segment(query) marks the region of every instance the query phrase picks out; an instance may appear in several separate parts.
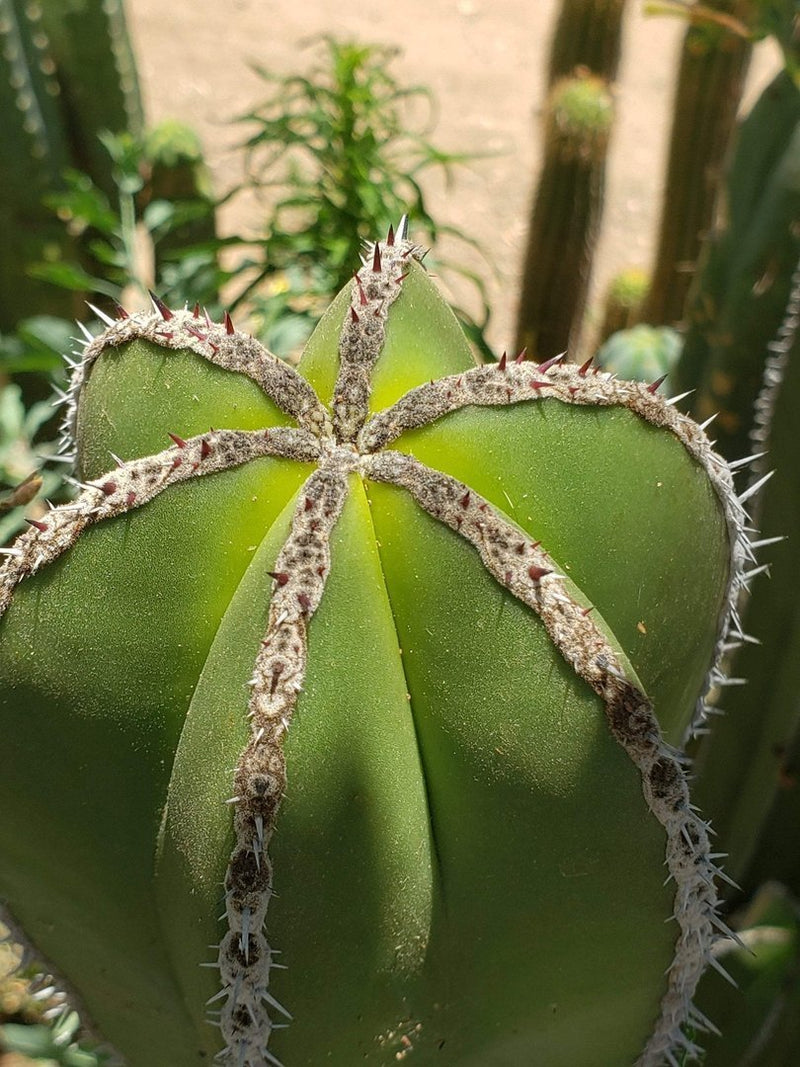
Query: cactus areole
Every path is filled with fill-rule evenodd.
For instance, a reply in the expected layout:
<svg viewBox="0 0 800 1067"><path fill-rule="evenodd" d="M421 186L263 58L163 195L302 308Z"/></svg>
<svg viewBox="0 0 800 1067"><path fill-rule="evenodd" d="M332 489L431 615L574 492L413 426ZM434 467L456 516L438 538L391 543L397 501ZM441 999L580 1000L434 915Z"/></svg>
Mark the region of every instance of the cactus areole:
<svg viewBox="0 0 800 1067"><path fill-rule="evenodd" d="M703 716L705 692L729 629L748 545L730 475L701 430L649 387L557 360L475 366L455 319L427 276L403 228L371 248L353 282L325 313L296 371L226 321L215 326L197 308L121 317L87 345L74 373L68 416L82 489L75 502L54 509L4 551L0 633L0 893L29 939L80 997L90 1019L132 1067L192 1067L214 1061L243 1067L412 1063L486 1067L654 1067L682 1062L708 1023L691 1004L694 988L721 928L707 826L690 803L680 743Z"/></svg>

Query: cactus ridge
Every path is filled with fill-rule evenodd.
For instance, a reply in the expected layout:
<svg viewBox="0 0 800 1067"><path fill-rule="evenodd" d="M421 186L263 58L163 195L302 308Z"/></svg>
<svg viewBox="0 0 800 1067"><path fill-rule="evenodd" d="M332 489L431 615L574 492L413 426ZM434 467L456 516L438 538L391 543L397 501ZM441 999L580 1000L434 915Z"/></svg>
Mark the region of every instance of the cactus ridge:
<svg viewBox="0 0 800 1067"><path fill-rule="evenodd" d="M310 385L294 371L235 330L229 318L215 326L194 311L173 311L157 302L153 314L123 318L98 337L89 340L68 394L67 435L75 430L77 397L93 361L107 348L141 337L165 348L189 349L217 365L250 376L299 426L252 431L214 430L186 440L172 434L173 445L156 455L127 462L87 484L74 502L54 509L17 540L0 569L0 615L6 610L17 584L65 551L87 526L138 508L171 485L272 454L318 464L299 491L289 533L275 565L267 629L254 666L247 709L251 734L235 768L232 805L235 842L225 876L225 911L228 927L219 947L222 1009L218 1021L226 1046L218 1057L224 1064L257 1067L280 1063L267 1047L276 1014L289 1015L268 991L273 954L263 931L273 878L268 849L287 779L283 743L306 674L309 622L321 601L330 567L330 540L354 474L403 488L426 512L468 540L495 581L539 615L561 655L603 700L610 731L640 772L647 807L665 829L668 875L676 884L674 916L680 929L659 1015L637 1067L657 1067L700 1052L684 1028L713 1029L691 1002L699 976L708 962L718 968L711 946L729 931L717 916L716 876L724 878L709 847L708 827L690 803L684 756L664 741L649 699L631 679L604 626L540 544L530 542L520 528L468 486L402 452L385 448L405 430L429 423L467 405L506 405L552 398L568 404L623 405L650 424L669 430L704 469L723 506L731 535L732 557L729 595L720 626L717 653L722 651L729 634L743 637L734 604L747 579L743 563L753 555L745 533L747 520L725 462L716 455L703 431L643 383L621 382L610 375L554 360L539 365L505 360L413 389L393 405L369 418L371 372L384 344L387 309L402 289L402 274L419 250L390 231L389 240L375 245L355 279L339 347L340 365L330 417ZM701 700L695 722L706 714ZM716 664L708 678L721 678Z"/></svg>
<svg viewBox="0 0 800 1067"><path fill-rule="evenodd" d="M783 382L785 370L800 324L800 262L799 260L791 277L789 297L783 320L774 339L766 345L768 353L764 366L761 389L754 403L753 423L750 433L750 446L756 455L751 466L751 483L765 473L763 461L768 446L775 407Z"/></svg>

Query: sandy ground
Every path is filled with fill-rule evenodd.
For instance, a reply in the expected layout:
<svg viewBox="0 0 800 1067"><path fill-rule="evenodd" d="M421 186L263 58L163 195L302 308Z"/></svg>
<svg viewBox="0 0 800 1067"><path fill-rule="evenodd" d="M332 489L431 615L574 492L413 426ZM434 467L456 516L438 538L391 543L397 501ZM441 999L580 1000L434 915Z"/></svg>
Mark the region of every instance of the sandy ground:
<svg viewBox="0 0 800 1067"><path fill-rule="evenodd" d="M128 11L142 78L148 120L176 117L192 123L203 138L218 192L233 185L241 175L241 155L234 150L243 132L227 122L264 96L263 85L249 67L255 62L279 74L304 72L312 58L303 42L322 32L366 43L394 44L403 50L393 69L401 82L426 84L437 97L439 118L432 138L448 150L490 154L460 169L452 190L437 179L424 183L432 212L440 222L452 224L479 241L496 269L496 276L479 260L472 264L487 278L493 315L489 339L499 349L510 346L530 198L539 158L538 116L542 101L544 61L558 4L553 0L408 0L393 4L370 0L341 8L323 0L278 4L255 0L129 0ZM618 114L610 158L604 223L593 282L597 295L620 268L632 265L647 266L652 256L678 51L684 28L678 19L644 17L639 0L629 0L622 68L617 88ZM760 45L751 70L749 98L769 80L779 61L771 45ZM222 218L222 228L258 230L258 213L251 207L234 205Z"/></svg>

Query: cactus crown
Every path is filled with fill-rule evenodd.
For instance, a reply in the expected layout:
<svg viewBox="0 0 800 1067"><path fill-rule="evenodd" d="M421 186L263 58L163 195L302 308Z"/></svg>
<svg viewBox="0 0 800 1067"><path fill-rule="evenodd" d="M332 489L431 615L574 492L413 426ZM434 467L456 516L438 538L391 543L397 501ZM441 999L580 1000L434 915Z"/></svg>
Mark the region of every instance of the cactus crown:
<svg viewBox="0 0 800 1067"><path fill-rule="evenodd" d="M566 405L620 406L673 435L706 474L721 503L733 544L730 589L718 636L718 653L730 631L740 629L733 606L744 581L742 564L750 551L744 531L745 517L726 465L714 452L703 431L656 394L656 388L555 359L536 365L521 358L460 371L391 397L380 382L379 360L385 347L387 315L421 257L402 227L371 247L350 288L329 409L307 379L235 329L229 317L216 326L199 310L171 310L156 299L153 313L110 320L103 336L88 341L82 360L74 367L65 442L79 429L78 397L99 355L136 339L174 350L187 350L219 367L250 377L291 424L249 430L219 429L185 439L173 434L171 448L144 458L120 460L112 471L84 483L76 501L54 510L9 548L0 576L0 613L7 609L17 584L66 552L88 526L141 507L172 486L263 457L278 456L314 466L299 492L288 534L274 566L267 630L253 666L247 712L250 734L235 769L231 804L235 842L225 877L226 932L219 946L221 1026L229 1063L251 1067L279 1062L267 1046L277 1017L287 1013L270 992L270 970L275 964L264 930L273 882L269 846L287 780L283 744L306 675L309 622L323 598L330 569L330 537L344 506L353 474L401 488L421 509L471 545L490 577L538 616L562 658L602 699L609 731L639 771L647 805L665 830L668 872L675 882L675 916L680 930L660 1014L638 1064L651 1067L696 1048L683 1027L706 1028L709 1024L690 1003L705 963L717 964L710 950L719 930L729 933L717 915L716 866L709 844L708 827L691 806L682 756L665 741L649 699L608 627L546 550L476 489L392 446L409 430L424 427L466 406L500 407L554 400ZM305 369L320 384L326 374L312 359ZM701 699L693 725L700 726L706 710ZM715 666L709 681L721 678Z"/></svg>

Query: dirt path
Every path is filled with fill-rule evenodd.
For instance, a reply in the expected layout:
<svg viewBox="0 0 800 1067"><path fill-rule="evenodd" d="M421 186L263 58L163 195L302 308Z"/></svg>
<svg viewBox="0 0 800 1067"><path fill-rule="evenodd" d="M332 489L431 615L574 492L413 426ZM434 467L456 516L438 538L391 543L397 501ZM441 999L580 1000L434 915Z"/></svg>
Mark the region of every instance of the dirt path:
<svg viewBox="0 0 800 1067"><path fill-rule="evenodd" d="M233 149L244 134L226 122L266 95L250 64L257 63L279 74L304 71L311 57L302 42L321 33L402 48L394 71L402 82L428 85L439 102L439 120L433 138L447 150L492 153L458 172L454 188L448 191L438 180L426 184L430 210L440 222L452 224L478 240L496 266L499 276L493 279L480 259L472 263L488 278L493 315L489 339L499 350L512 343L516 295L538 144L537 112L542 100L544 62L557 0L405 0L397 5L370 0L337 10L326 0L308 0L295 4L274 4L256 0L226 0L201 6L186 0L128 0L129 18L139 61L148 116L153 121L172 116L192 123L203 139L219 192L240 178L240 157ZM594 277L596 294L622 266L649 264L656 225L676 59L684 26L676 19L643 17L638 0L630 0L618 97L618 115L610 162L603 232ZM768 44L760 47L751 72L751 93L768 80L778 61ZM234 205L222 218L223 227L258 230L254 210Z"/></svg>

